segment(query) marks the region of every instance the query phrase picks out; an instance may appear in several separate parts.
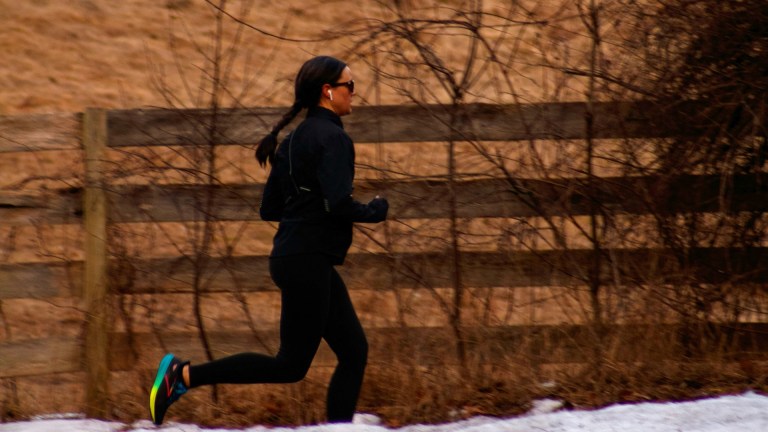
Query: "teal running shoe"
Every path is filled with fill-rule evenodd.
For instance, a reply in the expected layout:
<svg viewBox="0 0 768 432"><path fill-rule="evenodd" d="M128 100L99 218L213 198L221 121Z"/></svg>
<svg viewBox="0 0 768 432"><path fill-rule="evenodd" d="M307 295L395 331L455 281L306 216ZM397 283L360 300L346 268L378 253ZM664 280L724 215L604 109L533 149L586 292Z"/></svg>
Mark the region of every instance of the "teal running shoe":
<svg viewBox="0 0 768 432"><path fill-rule="evenodd" d="M184 366L188 365L190 362L182 362L172 354L166 354L161 361L157 373L156 378L150 392L150 409L152 420L155 425L161 425L166 412L171 405L187 392L187 389L183 382L182 371Z"/></svg>

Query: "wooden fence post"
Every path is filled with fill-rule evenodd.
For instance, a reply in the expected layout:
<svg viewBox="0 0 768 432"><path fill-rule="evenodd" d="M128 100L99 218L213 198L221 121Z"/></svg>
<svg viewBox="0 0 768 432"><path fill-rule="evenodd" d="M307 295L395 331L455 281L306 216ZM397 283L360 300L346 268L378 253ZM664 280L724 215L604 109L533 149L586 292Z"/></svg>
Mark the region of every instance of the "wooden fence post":
<svg viewBox="0 0 768 432"><path fill-rule="evenodd" d="M85 153L85 183L84 204L85 244L83 300L86 308L87 318L84 359L84 368L86 375L86 415L95 418L106 418L108 408L108 381L109 377L108 354L108 329L111 307L108 300L107 273L107 206L103 175L107 144L106 110L89 108L85 112L83 118L83 145Z"/></svg>

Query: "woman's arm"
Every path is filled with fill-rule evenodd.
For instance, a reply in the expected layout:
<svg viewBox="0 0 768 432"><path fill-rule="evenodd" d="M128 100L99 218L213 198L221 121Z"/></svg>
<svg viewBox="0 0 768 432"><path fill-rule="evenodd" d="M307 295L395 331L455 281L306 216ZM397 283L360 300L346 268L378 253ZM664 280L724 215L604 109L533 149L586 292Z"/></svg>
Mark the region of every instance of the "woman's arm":
<svg viewBox="0 0 768 432"><path fill-rule="evenodd" d="M354 152L352 140L345 134L340 134L337 139L323 146L322 153L319 161L317 174L323 196L325 211L330 214L357 222L380 222L386 219L389 205L386 199L378 197L366 204L356 201L352 196L354 173Z"/></svg>

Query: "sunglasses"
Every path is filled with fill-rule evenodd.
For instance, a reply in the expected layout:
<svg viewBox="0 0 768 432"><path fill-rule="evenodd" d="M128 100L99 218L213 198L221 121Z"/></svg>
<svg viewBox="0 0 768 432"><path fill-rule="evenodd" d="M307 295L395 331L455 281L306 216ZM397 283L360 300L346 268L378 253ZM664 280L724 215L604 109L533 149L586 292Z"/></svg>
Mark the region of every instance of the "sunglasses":
<svg viewBox="0 0 768 432"><path fill-rule="evenodd" d="M354 93L355 88L355 84L354 80L349 80L351 81L343 82L331 83L330 86L332 87L336 87L343 86L347 87L350 93Z"/></svg>

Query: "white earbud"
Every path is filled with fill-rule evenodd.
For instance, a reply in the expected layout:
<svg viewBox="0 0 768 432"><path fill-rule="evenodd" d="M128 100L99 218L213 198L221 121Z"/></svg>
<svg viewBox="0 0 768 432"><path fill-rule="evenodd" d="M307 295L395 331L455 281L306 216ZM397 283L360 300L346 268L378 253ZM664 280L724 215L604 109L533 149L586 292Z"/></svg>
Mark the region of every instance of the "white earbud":
<svg viewBox="0 0 768 432"><path fill-rule="evenodd" d="M330 90L328 90L328 94L331 101L333 101L332 91Z"/></svg>

